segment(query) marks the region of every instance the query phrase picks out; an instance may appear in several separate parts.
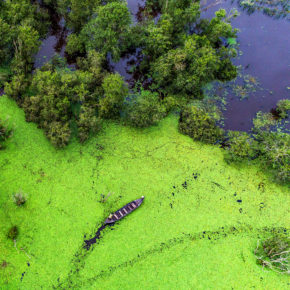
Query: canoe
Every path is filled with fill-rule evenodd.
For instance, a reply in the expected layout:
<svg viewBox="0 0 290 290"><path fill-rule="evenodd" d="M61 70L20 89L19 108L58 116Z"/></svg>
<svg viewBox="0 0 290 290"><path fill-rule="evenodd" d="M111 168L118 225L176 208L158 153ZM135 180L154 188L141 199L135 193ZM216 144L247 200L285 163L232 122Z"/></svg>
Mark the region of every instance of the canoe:
<svg viewBox="0 0 290 290"><path fill-rule="evenodd" d="M109 215L110 216L106 219L105 224L110 224L115 222L121 219L129 214L139 207L142 203L144 199L144 196L140 197L142 198L133 201L127 204L126 205L115 212Z"/></svg>

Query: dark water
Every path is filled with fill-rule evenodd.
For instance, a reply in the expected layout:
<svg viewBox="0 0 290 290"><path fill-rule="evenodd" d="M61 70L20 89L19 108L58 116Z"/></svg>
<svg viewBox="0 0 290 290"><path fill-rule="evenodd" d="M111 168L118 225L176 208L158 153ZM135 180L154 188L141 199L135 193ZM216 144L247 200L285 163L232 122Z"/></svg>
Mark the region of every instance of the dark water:
<svg viewBox="0 0 290 290"><path fill-rule="evenodd" d="M241 15L232 21L233 27L240 29L238 36L238 41L243 54L233 62L237 65L241 65L244 69L244 73L250 75L255 78L263 89L250 94L249 98L241 101L236 97L232 96L228 96L228 102L227 109L225 113L225 129L243 130L247 131L251 128L253 119L258 111L270 112L279 99L290 97L290 90L286 88L290 86L290 30L289 22L285 19L274 19L260 12L256 12L250 15L246 12L239 8L236 2L224 1L219 1L221 4L215 5L216 1L209 1L205 0L201 2L201 7L210 7L202 13L202 17L211 18L216 10L223 8L228 12L233 8L237 8ZM64 27L63 19L58 19L56 24L48 36L43 42L40 50L36 57L36 62L35 66L39 67L48 60L57 52L64 57L65 41L68 32ZM115 63L111 62L112 68L118 72L130 83L134 82L134 77L130 71L131 66L138 60L138 52L135 54L124 56L119 62ZM144 0L127 0L134 22L138 21L146 1Z"/></svg>
<svg viewBox="0 0 290 290"><path fill-rule="evenodd" d="M290 23L285 19L275 19L263 14L260 12L256 12L250 15L238 8L236 4L229 1L223 1L220 5L213 6L202 15L207 18L214 16L215 11L222 8L229 12L231 8L236 8L240 12L240 16L233 20L232 25L240 30L238 34L238 41L243 54L239 59L235 60L235 64L248 68L244 71L257 79L263 89L253 94L246 100L240 101L236 98L230 99L225 114L225 125L227 129L248 130L253 126L251 121L258 111L269 112L274 107L278 100L290 97L290 90L286 88L290 86ZM206 5L211 5L215 1L209 1Z"/></svg>
<svg viewBox="0 0 290 290"><path fill-rule="evenodd" d="M66 39L69 33L65 26L65 20L59 16L55 10L43 4L41 5L48 10L51 26L48 33L47 38L43 40L39 50L35 58L35 63L34 65L36 69L40 67L47 62L54 56L57 54L63 57L65 56L65 51Z"/></svg>

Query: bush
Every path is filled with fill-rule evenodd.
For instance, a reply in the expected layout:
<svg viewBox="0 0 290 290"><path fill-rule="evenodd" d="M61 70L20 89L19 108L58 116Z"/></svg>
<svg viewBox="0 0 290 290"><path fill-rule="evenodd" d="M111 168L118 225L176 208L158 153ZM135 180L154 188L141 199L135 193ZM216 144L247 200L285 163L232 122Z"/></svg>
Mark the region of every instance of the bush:
<svg viewBox="0 0 290 290"><path fill-rule="evenodd" d="M258 243L257 247L254 252L257 260L258 264L283 274L290 274L290 269L289 265L290 257L289 237L276 236L276 237L270 238L264 241Z"/></svg>
<svg viewBox="0 0 290 290"><path fill-rule="evenodd" d="M220 128L216 125L216 120L212 117L203 109L193 105L189 105L181 112L179 122L179 131L182 133L191 137L195 140L213 144L214 143L223 138L224 134L224 130Z"/></svg>
<svg viewBox="0 0 290 290"><path fill-rule="evenodd" d="M79 115L79 119L77 120L78 130L78 134L80 142L83 142L87 140L91 132L92 133L96 133L100 128L100 120L96 117L96 113L95 109L88 107L82 106L81 111Z"/></svg>
<svg viewBox="0 0 290 290"><path fill-rule="evenodd" d="M26 198L23 194L22 192L18 192L20 193L16 193L13 195L13 199L16 205L19 206L23 206L26 202L27 199Z"/></svg>
<svg viewBox="0 0 290 290"><path fill-rule="evenodd" d="M256 114L256 118L253 119L253 123L254 127L253 129L254 131L265 130L270 130L270 128L276 125L276 122L271 113L265 113L260 111Z"/></svg>
<svg viewBox="0 0 290 290"><path fill-rule="evenodd" d="M46 132L46 134L51 143L56 147L59 148L65 147L69 142L71 134L71 132L70 127L68 121L67 123L63 123L54 121L55 122L50 123Z"/></svg>
<svg viewBox="0 0 290 290"><path fill-rule="evenodd" d="M278 180L285 182L290 181L290 135L286 133L270 132L260 132L257 136L259 143L259 150L263 161L265 165L269 168L273 170Z"/></svg>
<svg viewBox="0 0 290 290"><path fill-rule="evenodd" d="M226 145L227 154L225 158L228 161L241 161L246 158L247 159L253 159L257 154L257 149L258 143L250 135L245 132L229 131L228 133L228 137L229 139L225 142L227 146Z"/></svg>
<svg viewBox="0 0 290 290"><path fill-rule="evenodd" d="M12 132L12 130L7 128L7 127L0 118L0 149L2 149L6 140L11 136Z"/></svg>
<svg viewBox="0 0 290 290"><path fill-rule="evenodd" d="M17 236L18 238L19 231L17 226L12 226L9 230L7 235L8 239L15 240L16 240Z"/></svg>
<svg viewBox="0 0 290 290"><path fill-rule="evenodd" d="M15 100L19 105L22 101L22 97L29 85L29 81L27 79L24 74L17 74L12 77L11 82L8 83L7 81L5 84L5 93L11 98Z"/></svg>
<svg viewBox="0 0 290 290"><path fill-rule="evenodd" d="M130 104L128 105L127 112L127 120L129 124L135 127L147 127L155 124L167 115L167 111L165 106L159 99L158 93L153 93L149 91L145 90L141 90L138 94L135 99L131 100Z"/></svg>
<svg viewBox="0 0 290 290"><path fill-rule="evenodd" d="M122 108L124 100L128 93L128 88L122 77L117 73L115 74L110 74L105 77L102 87L103 87L104 93L103 97L99 101L99 113L100 117L105 118L115 118L120 115L120 112Z"/></svg>
<svg viewBox="0 0 290 290"><path fill-rule="evenodd" d="M70 34L67 38L67 44L65 50L70 56L79 54L80 53L84 53L85 51L84 45L82 41L78 35L76 34Z"/></svg>
<svg viewBox="0 0 290 290"><path fill-rule="evenodd" d="M277 104L276 110L278 113L280 118L283 119L288 118L290 109L290 100L288 99L284 99L280 100Z"/></svg>

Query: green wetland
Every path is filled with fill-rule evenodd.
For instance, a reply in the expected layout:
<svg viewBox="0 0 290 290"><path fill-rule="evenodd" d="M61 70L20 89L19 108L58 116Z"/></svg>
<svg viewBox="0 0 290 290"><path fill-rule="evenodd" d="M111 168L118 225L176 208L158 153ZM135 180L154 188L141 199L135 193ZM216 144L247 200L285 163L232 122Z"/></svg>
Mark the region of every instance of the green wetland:
<svg viewBox="0 0 290 290"><path fill-rule="evenodd" d="M290 228L289 193L289 147L289 1L252 1L130 0L126 1L74 0L7 0L0 4L0 31L4 38L0 46L0 289L242 289L289 289L289 232ZM140 196L146 196L142 205L129 215L110 225L103 225L109 215ZM236 18L232 8L236 8L241 15Z"/></svg>
<svg viewBox="0 0 290 290"><path fill-rule="evenodd" d="M284 233L289 227L289 198L287 187L271 183L268 177L258 166L245 164L234 166L224 163L222 150L214 146L202 144L178 133L176 116L169 116L157 126L143 130L132 129L108 122L99 136L90 139L85 146L74 141L65 149L56 151L36 125L24 122L24 112L4 96L0 98L0 113L9 119L9 125L16 127L7 147L0 155L1 177L0 245L1 259L7 261L7 266L1 268L1 289L50 289L54 287L88 289L134 289L137 284L139 289L166 289L174 287L181 289L197 288L202 289L287 289L288 276L264 270L257 264L253 251L258 240L276 233ZM88 251L84 248L84 240L94 236L108 214L144 194L145 200L141 207L129 216L102 231L100 239ZM27 193L27 203L22 207L16 207L11 194L20 190ZM7 239L7 230L15 224L19 225L20 229L16 244ZM106 195L112 193L105 203L100 202L102 194Z"/></svg>

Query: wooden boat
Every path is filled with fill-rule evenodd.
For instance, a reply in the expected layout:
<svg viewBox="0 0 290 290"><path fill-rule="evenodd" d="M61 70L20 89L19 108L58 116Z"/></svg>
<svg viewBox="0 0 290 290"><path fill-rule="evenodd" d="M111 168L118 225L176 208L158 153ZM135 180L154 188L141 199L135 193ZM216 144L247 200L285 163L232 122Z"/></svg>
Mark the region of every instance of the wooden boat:
<svg viewBox="0 0 290 290"><path fill-rule="evenodd" d="M144 199L144 196L141 197L141 198L131 202L127 204L123 207L118 210L114 213L109 215L110 216L106 219L105 224L108 224L113 223L121 219L129 214L139 207L142 203Z"/></svg>

